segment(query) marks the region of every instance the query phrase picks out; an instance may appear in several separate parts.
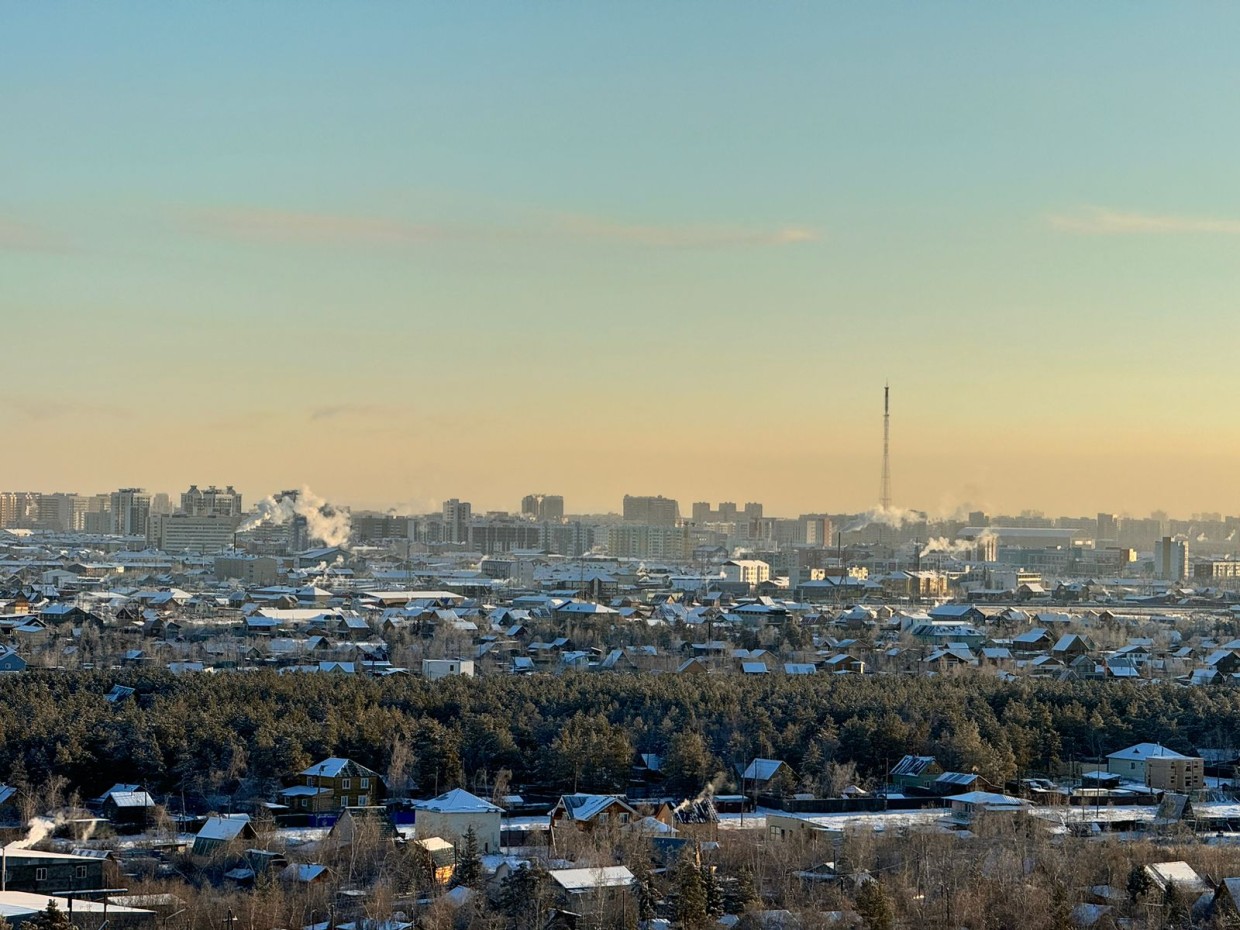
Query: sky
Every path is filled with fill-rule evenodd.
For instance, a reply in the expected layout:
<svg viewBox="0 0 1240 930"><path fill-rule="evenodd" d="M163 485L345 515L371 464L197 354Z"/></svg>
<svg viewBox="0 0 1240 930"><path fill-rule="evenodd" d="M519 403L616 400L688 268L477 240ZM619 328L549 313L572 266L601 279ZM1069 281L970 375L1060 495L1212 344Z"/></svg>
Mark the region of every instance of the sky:
<svg viewBox="0 0 1240 930"><path fill-rule="evenodd" d="M432 510L446 496L472 500L476 509L514 509L525 492L563 493L569 512L618 510L623 493L766 503L769 513L866 510L879 497L883 382L892 384L892 491L896 504L946 514L965 508L1059 513L1240 512L1233 464L1240 453L1240 423L1231 414L1240 374L1227 348L1240 332L1240 133L1239 5L1126 2L1009 4L907 3L340 3L266 1L260 4L8 4L0 15L0 313L7 348L3 416L11 438L0 487L50 491L233 483L251 498L306 483L326 498L360 507Z"/></svg>

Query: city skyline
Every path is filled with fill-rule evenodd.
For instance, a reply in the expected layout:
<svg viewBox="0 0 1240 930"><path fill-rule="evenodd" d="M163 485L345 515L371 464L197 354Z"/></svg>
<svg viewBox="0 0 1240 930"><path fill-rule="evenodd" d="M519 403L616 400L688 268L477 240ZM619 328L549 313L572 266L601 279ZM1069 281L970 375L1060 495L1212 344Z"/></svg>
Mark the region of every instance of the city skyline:
<svg viewBox="0 0 1240 930"><path fill-rule="evenodd" d="M350 7L348 11L272 2L237 19L208 8L22 6L8 11L9 52L0 63L8 143L0 151L0 296L12 345L49 348L48 333L65 336L53 378L33 375L35 356L8 394L9 425L90 453L18 457L5 468L9 487L180 487L199 474L228 474L248 497L304 482L331 499L380 510L470 493L482 508L512 507L531 487L552 487L583 510L604 509L627 493L765 500L774 511L865 510L879 500L882 382L892 382L892 501L898 506L1072 513L1240 510L1229 483L1240 440L1217 402L1239 386L1230 365L1208 351L1237 333L1239 200L1232 179L1240 133L1231 117L1236 7L1123 9L1050 3L1020 9L895 5L663 7Z"/></svg>

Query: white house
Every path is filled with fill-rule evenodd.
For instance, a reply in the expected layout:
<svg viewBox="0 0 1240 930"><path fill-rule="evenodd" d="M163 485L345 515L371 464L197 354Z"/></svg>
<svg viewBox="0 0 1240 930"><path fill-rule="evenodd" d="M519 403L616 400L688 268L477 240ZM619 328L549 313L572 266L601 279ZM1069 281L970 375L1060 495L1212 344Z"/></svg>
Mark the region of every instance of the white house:
<svg viewBox="0 0 1240 930"><path fill-rule="evenodd" d="M424 659L422 663L422 675L429 680L435 680L454 675L461 675L472 678L475 674L474 661L470 659L452 658L454 659Z"/></svg>
<svg viewBox="0 0 1240 930"><path fill-rule="evenodd" d="M415 821L417 834L420 838L439 837L458 844L472 826L480 849L483 854L498 852L501 846L501 808L462 789L454 789L431 800L419 802L415 805Z"/></svg>

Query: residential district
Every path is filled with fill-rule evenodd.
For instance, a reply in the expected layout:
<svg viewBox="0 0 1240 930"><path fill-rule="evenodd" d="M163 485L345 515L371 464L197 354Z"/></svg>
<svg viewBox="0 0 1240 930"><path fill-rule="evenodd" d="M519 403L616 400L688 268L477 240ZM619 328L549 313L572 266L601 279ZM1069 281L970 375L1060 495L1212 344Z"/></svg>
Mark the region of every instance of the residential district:
<svg viewBox="0 0 1240 930"><path fill-rule="evenodd" d="M1240 681L1240 518L1198 513L1192 519L969 514L946 520L884 506L867 513L769 517L760 503L680 504L662 496L625 496L620 514L568 515L561 496L529 494L517 513L479 513L455 498L429 516L347 512L302 489L277 493L246 510L235 489L191 486L177 501L132 487L101 495L0 493L0 688L81 690L93 712L138 721L169 682L326 681L387 681L455 695L492 681L527 681L540 690L654 679L777 697L813 682L986 682L985 687L1097 686L1135 700L1144 693L1228 696ZM365 763L395 751L342 746L266 780L222 777L209 789L141 783L137 758L73 779L15 762L1 791L0 913L10 924L104 926L400 930L407 927L780 926L1221 926L1240 917L1240 806L1233 793L1240 743L1230 725L1194 741L1149 739L1122 745L1098 718L1088 739L1095 751L1070 758L1038 750L1041 768L957 766L961 749L892 744L892 756L868 774L852 762L756 754L688 767L684 741L652 751L631 745L607 791L578 790L590 776L499 772L405 778Z"/></svg>

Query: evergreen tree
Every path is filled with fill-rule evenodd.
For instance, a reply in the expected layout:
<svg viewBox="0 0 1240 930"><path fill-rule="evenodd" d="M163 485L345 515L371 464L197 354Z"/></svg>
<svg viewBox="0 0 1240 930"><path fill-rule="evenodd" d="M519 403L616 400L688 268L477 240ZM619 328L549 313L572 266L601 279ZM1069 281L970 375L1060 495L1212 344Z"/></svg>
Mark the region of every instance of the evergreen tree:
<svg viewBox="0 0 1240 930"><path fill-rule="evenodd" d="M698 930L705 927L708 920L706 890L703 884L701 873L692 856L687 850L678 860L671 877L675 895L673 918L676 924L685 930Z"/></svg>
<svg viewBox="0 0 1240 930"><path fill-rule="evenodd" d="M483 875L482 862L475 830L472 825L467 829L464 839L464 844L459 854L453 880L454 885L475 888L481 886Z"/></svg>
<svg viewBox="0 0 1240 930"><path fill-rule="evenodd" d="M54 899L49 899L47 908L29 920L24 923L29 930L78 930L70 922L67 914L58 907Z"/></svg>
<svg viewBox="0 0 1240 930"><path fill-rule="evenodd" d="M653 876L644 863L640 863L633 869L634 877L634 891L637 907L637 914L639 921L646 921L652 919L656 916L656 908L659 898L654 882Z"/></svg>
<svg viewBox="0 0 1240 930"><path fill-rule="evenodd" d="M1139 864L1134 864L1129 872L1125 886L1131 903L1136 904L1140 898L1148 892L1152 885L1152 881L1143 866Z"/></svg>
<svg viewBox="0 0 1240 930"><path fill-rule="evenodd" d="M506 925L517 930L541 930L544 918L543 909L547 876L546 872L536 861L527 866L516 869L502 882L496 906L507 919Z"/></svg>
<svg viewBox="0 0 1240 930"><path fill-rule="evenodd" d="M893 907L885 890L878 881L868 880L862 884L857 894L855 905L857 913L862 919L867 930L892 930L894 923Z"/></svg>
<svg viewBox="0 0 1240 930"><path fill-rule="evenodd" d="M705 909L708 916L714 918L720 917L724 913L723 900L723 893L712 866L704 865L701 868L701 876L705 898Z"/></svg>
<svg viewBox="0 0 1240 930"><path fill-rule="evenodd" d="M756 891L752 871L747 868L742 868L737 873L734 881L726 887L723 897L723 907L726 914L739 914L758 903L759 897Z"/></svg>

